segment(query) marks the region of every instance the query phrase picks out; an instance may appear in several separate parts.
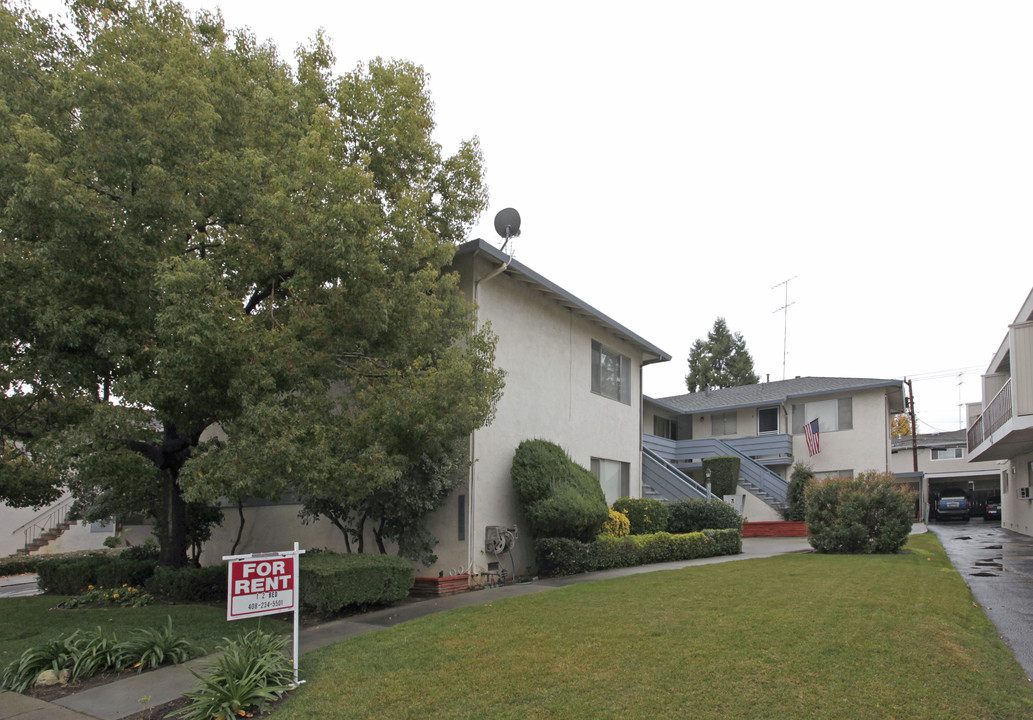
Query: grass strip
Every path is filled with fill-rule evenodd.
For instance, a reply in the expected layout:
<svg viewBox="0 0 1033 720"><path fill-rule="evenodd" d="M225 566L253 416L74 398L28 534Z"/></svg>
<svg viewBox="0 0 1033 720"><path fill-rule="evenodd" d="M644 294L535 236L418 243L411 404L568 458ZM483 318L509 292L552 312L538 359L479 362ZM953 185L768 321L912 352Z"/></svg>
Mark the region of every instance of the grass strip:
<svg viewBox="0 0 1033 720"><path fill-rule="evenodd" d="M301 674L308 681L274 712L275 720L311 718L664 718L913 718L1025 720L1033 710L1033 688L933 536L914 536L904 552L881 556L794 555L701 566L583 584L440 614L360 637L302 656Z"/></svg>
<svg viewBox="0 0 1033 720"><path fill-rule="evenodd" d="M227 637L261 627L267 631L291 632L291 625L274 617L226 622L226 608L200 604L167 604L159 602L143 607L87 607L68 610L55 608L66 597L46 595L32 597L0 598L0 669L17 658L27 649L62 635L68 635L78 629L91 630L99 627L106 633L113 633L121 640L126 640L135 629L163 630L171 616L173 633L210 652Z"/></svg>

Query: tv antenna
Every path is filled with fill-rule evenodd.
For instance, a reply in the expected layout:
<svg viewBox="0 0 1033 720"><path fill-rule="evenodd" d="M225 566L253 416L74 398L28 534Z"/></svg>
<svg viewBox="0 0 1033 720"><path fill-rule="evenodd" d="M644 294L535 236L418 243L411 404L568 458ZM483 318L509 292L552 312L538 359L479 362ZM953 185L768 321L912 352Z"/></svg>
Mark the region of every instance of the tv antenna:
<svg viewBox="0 0 1033 720"><path fill-rule="evenodd" d="M773 311L775 313L782 311L784 314L784 328L783 351L783 375L782 379L786 380L786 366L787 344L787 325L788 307L795 303L788 302L788 285L790 281L799 277L794 275L793 277L775 285L770 289L774 289L780 286L785 286L785 298L783 306Z"/></svg>

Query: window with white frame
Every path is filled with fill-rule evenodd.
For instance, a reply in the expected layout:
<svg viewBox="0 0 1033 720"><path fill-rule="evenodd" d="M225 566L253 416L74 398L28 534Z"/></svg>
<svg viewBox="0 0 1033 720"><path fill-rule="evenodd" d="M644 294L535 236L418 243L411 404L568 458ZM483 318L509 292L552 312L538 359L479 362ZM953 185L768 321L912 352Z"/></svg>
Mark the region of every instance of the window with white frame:
<svg viewBox="0 0 1033 720"><path fill-rule="evenodd" d="M760 408L757 412L758 428L758 434L773 433L777 433L779 428L779 418L778 414L779 408L777 407Z"/></svg>
<svg viewBox="0 0 1033 720"><path fill-rule="evenodd" d="M592 340L592 367L591 388L592 392L630 405L630 382L631 363L630 358L615 351L598 342Z"/></svg>
<svg viewBox="0 0 1033 720"><path fill-rule="evenodd" d="M591 470L598 478L608 505L612 505L616 500L630 495L630 463L600 458L591 458Z"/></svg>
<svg viewBox="0 0 1033 720"><path fill-rule="evenodd" d="M793 434L802 434L804 425L812 421L816 418L819 420L819 432L828 432L852 429L852 397L847 397L792 405L793 421Z"/></svg>
<svg viewBox="0 0 1033 720"><path fill-rule="evenodd" d="M959 446L958 447L942 448L931 448L931 460L937 460L960 459L964 458L963 448Z"/></svg>
<svg viewBox="0 0 1033 720"><path fill-rule="evenodd" d="M729 435L737 434L737 411L727 411L729 412L713 413L711 416L711 432L712 436Z"/></svg>

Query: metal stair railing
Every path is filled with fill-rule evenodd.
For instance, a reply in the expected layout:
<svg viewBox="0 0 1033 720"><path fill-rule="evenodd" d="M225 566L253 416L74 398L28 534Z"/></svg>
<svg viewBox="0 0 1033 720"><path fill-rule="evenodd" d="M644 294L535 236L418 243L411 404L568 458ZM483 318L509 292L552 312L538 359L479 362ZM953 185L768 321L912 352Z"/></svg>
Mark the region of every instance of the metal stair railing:
<svg viewBox="0 0 1033 720"><path fill-rule="evenodd" d="M783 478L726 442L715 438L692 440L674 441L645 434L643 441L643 448L654 452L661 457L669 461L674 460L682 461L717 456L734 456L740 458L740 475L743 480L772 498L774 508L785 504L788 484Z"/></svg>
<svg viewBox="0 0 1033 720"><path fill-rule="evenodd" d="M643 447L643 484L647 484L664 497L671 501L683 499L708 499L707 490L681 471L660 455L648 448Z"/></svg>
<svg viewBox="0 0 1033 720"><path fill-rule="evenodd" d="M74 501L73 497L69 495L46 509L24 524L12 531L12 536L20 532L24 535L23 549L26 553L30 552L31 547L43 534L56 529L65 521L68 510Z"/></svg>

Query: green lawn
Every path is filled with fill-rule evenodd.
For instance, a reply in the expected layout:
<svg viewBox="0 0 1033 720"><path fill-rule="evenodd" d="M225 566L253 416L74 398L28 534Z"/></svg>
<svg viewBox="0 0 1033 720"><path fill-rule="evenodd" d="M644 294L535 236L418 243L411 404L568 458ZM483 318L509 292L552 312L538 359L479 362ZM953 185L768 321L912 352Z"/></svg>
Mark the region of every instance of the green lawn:
<svg viewBox="0 0 1033 720"><path fill-rule="evenodd" d="M226 622L226 608L206 605L183 604L169 605L158 602L141 608L88 608L65 610L55 608L65 598L60 596L38 596L22 598L0 598L0 669L21 655L24 650L63 634L69 634L77 629L92 630L99 626L106 632L115 634L120 640L127 639L135 628L162 629L171 616L174 632L210 652L222 642L222 637L231 637L258 626L290 633L291 624L277 620L277 616L268 617L263 620L245 620Z"/></svg>
<svg viewBox="0 0 1033 720"><path fill-rule="evenodd" d="M796 555L724 563L583 584L445 613L367 635L302 656L300 676L308 681L274 713L275 720L319 718L747 718L861 718L1028 719L1033 711L1033 689L931 534L914 537L905 552L891 556Z"/></svg>

